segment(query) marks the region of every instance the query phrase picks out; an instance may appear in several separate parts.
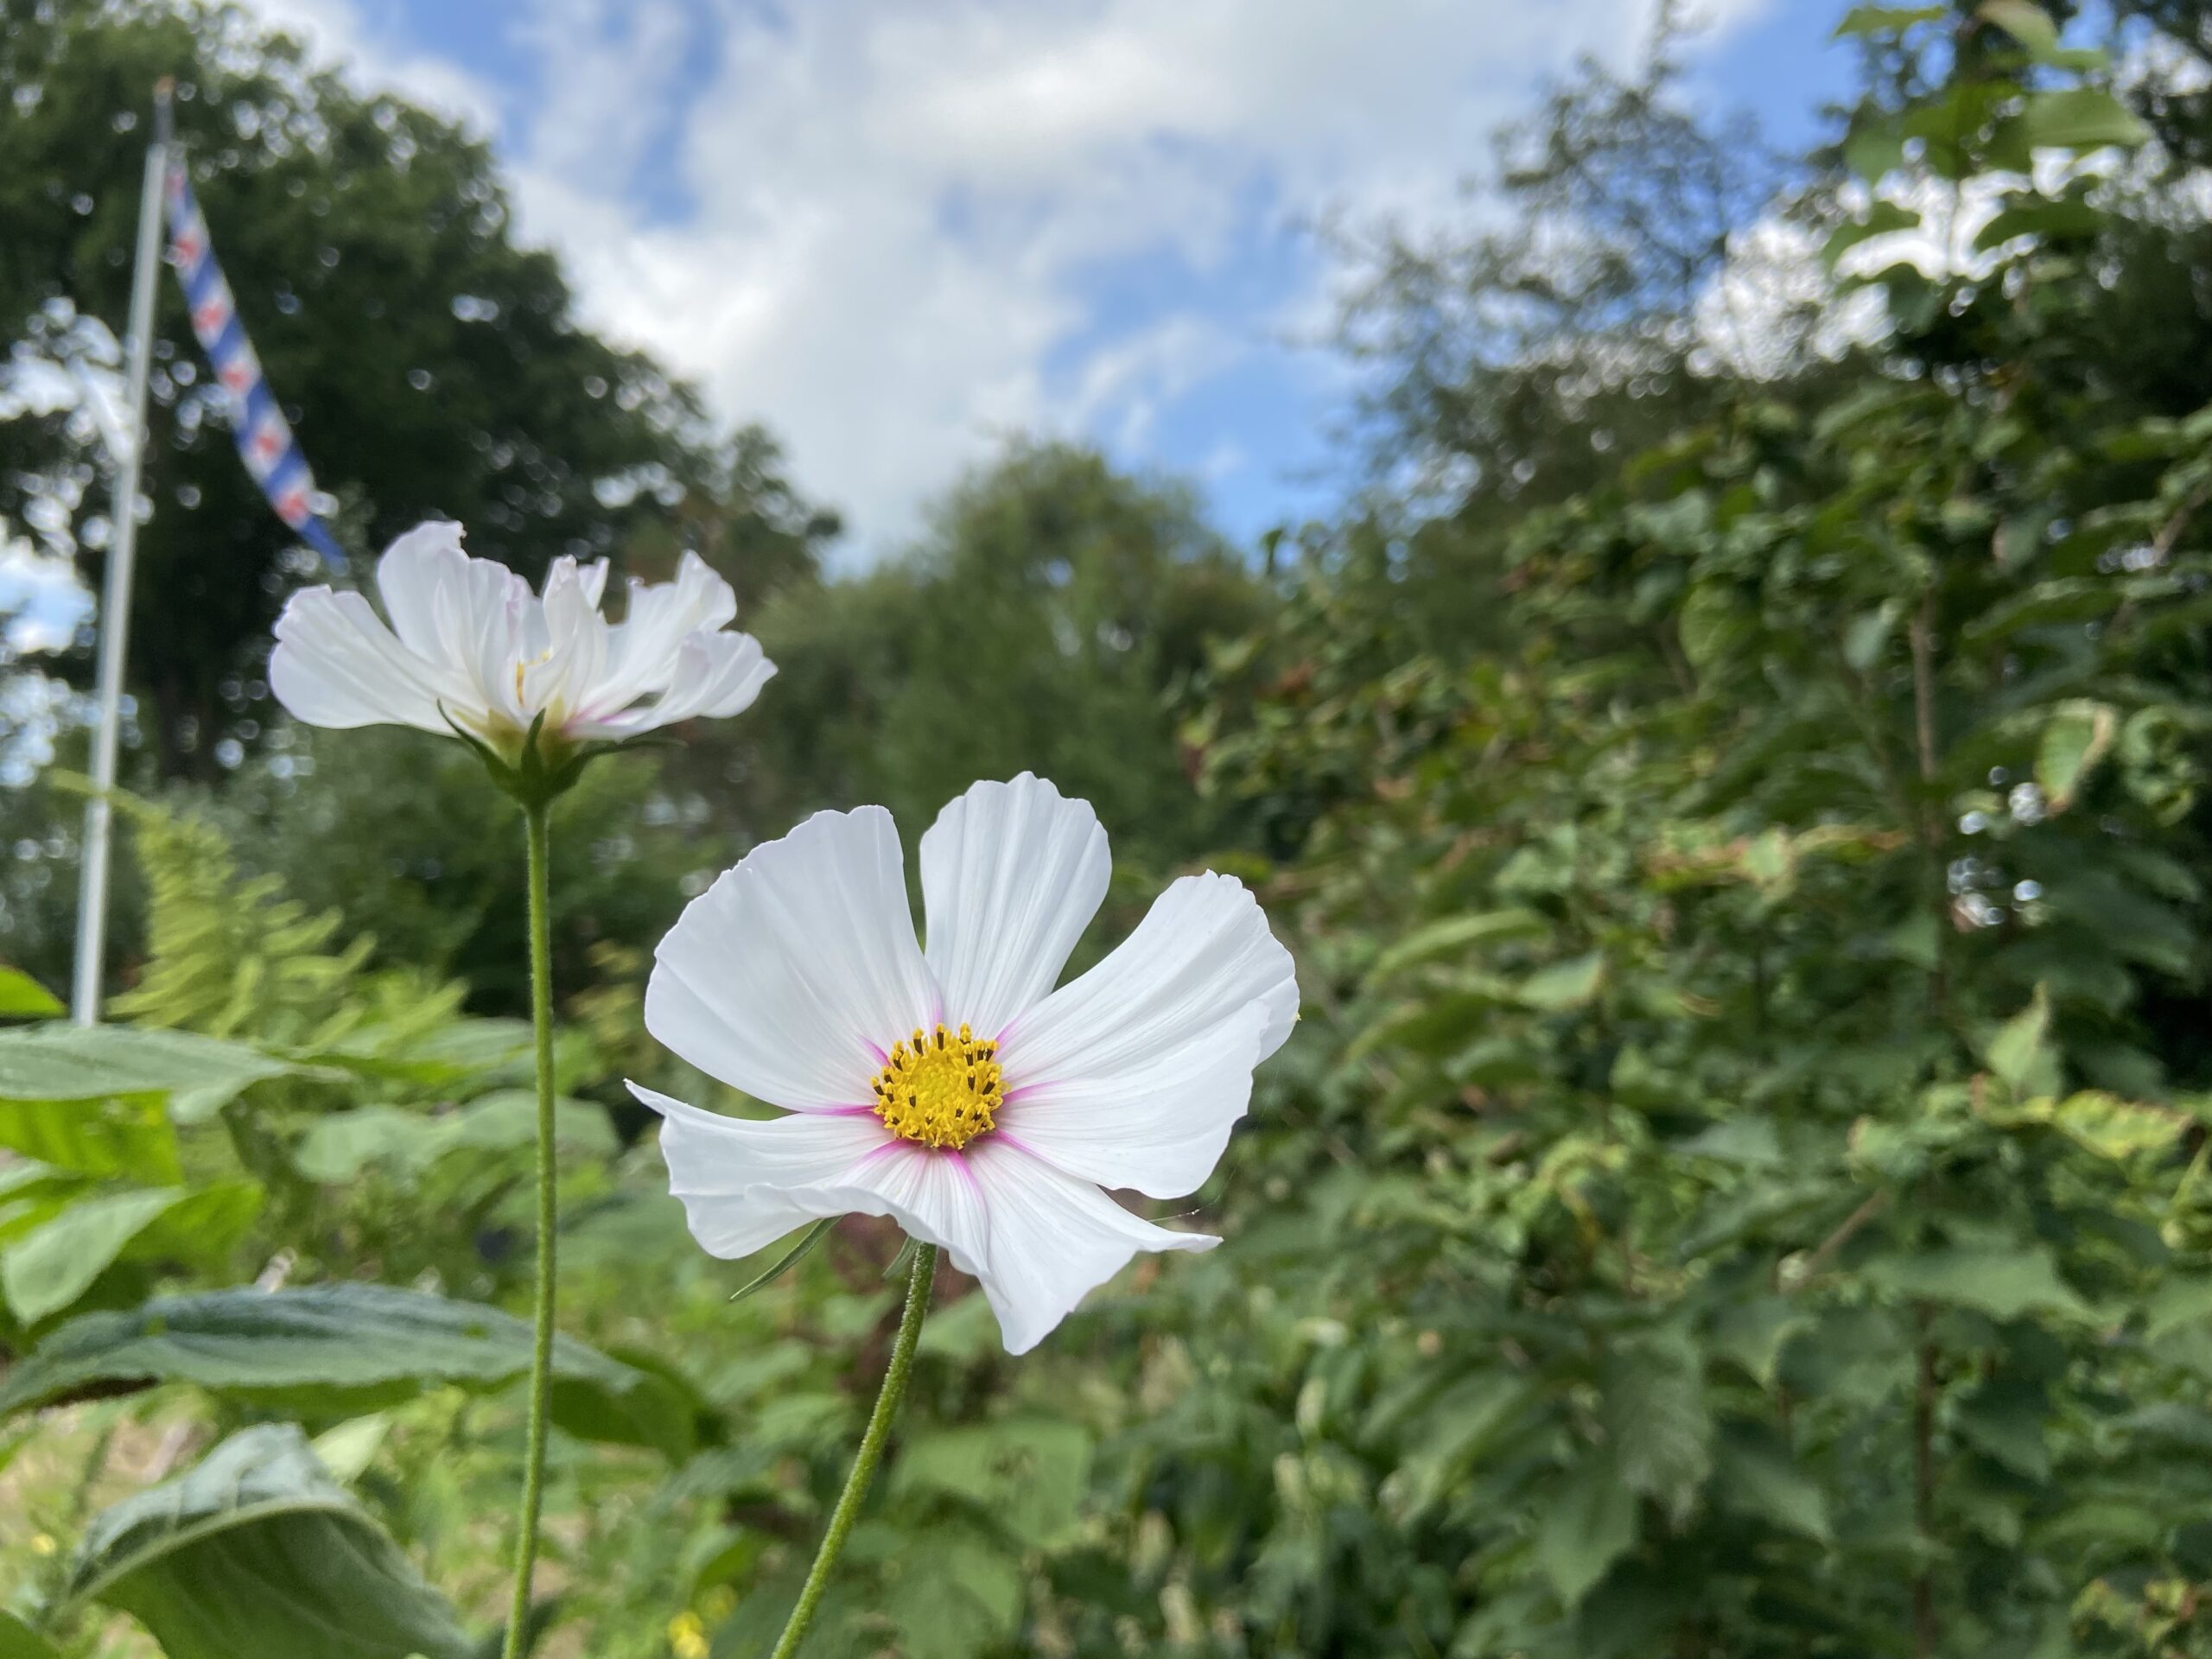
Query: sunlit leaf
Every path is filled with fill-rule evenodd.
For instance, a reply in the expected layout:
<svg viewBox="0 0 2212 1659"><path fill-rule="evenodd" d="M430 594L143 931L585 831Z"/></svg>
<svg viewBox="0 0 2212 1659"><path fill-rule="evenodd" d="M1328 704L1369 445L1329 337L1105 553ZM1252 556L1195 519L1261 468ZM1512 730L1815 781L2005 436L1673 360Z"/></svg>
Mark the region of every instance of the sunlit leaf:
<svg viewBox="0 0 2212 1659"><path fill-rule="evenodd" d="M66 1011L59 999L28 975L14 969L0 969L0 1018L50 1019L60 1017ZM4 1650L0 1650L0 1659L3 1659Z"/></svg>

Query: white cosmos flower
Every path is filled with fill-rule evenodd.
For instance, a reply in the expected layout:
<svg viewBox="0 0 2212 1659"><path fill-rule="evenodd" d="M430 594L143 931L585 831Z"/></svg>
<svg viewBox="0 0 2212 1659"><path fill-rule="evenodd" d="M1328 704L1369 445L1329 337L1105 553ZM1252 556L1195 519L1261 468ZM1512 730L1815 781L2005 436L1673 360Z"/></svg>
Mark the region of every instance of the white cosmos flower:
<svg viewBox="0 0 2212 1659"><path fill-rule="evenodd" d="M695 554L686 553L672 584L632 582L626 620L610 624L599 611L608 567L560 557L550 568L542 597L507 566L465 555L458 524L427 523L397 538L380 559L376 575L389 626L361 594L319 587L294 594L277 622L269 681L278 699L296 717L312 725L341 728L394 722L449 735L454 725L502 748L525 733L541 714L546 734L574 742L616 741L693 716L733 715L750 705L775 671L751 636L726 630L736 610L733 589Z"/></svg>
<svg viewBox="0 0 2212 1659"><path fill-rule="evenodd" d="M1237 880L1210 873L1173 883L1128 939L1089 971L1055 991L1054 983L1109 882L1108 840L1090 805L1027 773L1009 783L981 782L948 806L919 845L928 949L917 943L897 830L882 807L819 814L752 853L689 907L658 947L644 1009L651 1033L698 1069L790 1114L766 1122L728 1118L632 1085L665 1120L659 1142L695 1236L714 1255L741 1258L811 1219L855 1212L888 1217L982 1281L1010 1352L1026 1352L1139 1250L1205 1250L1218 1239L1160 1229L1123 1209L1101 1188L1130 1188L1159 1198L1189 1194L1207 1178L1248 1104L1254 1071L1289 1034L1298 1002L1292 960Z"/></svg>

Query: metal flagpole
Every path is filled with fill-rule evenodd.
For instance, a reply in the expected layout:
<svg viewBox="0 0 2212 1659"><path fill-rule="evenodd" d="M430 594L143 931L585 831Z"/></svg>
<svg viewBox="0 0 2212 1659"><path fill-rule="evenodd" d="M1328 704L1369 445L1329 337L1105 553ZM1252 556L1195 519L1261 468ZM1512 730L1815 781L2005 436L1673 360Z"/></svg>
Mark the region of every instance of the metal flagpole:
<svg viewBox="0 0 2212 1659"><path fill-rule="evenodd" d="M98 674L99 715L93 741L92 792L86 810L72 1009L73 1020L81 1027L98 1023L101 996L111 823L111 799L117 768L124 664L126 645L152 338L153 308L160 254L162 207L171 136L171 82L165 79L156 87L155 135L147 154L139 216L128 338L127 443L118 460L111 512L111 539L103 585Z"/></svg>

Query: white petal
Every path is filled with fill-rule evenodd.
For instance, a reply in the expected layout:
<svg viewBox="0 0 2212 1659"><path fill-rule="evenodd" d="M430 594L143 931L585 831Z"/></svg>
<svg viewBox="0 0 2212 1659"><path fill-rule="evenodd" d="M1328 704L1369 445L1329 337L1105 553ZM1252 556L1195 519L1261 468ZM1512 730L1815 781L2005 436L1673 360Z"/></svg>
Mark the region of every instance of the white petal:
<svg viewBox="0 0 2212 1659"><path fill-rule="evenodd" d="M1129 1185L1159 1197L1179 1196L1203 1183L1249 1100L1250 1070L1280 1046L1295 1019L1297 991L1292 959L1270 933L1256 901L1234 879L1211 874L1180 879L1164 893L1130 938L1096 966L1015 1020L1001 1040L1008 1130L1068 1170L1109 1185Z"/></svg>
<svg viewBox="0 0 2212 1659"><path fill-rule="evenodd" d="M970 1153L931 1150L893 1137L836 1182L786 1189L779 1196L814 1216L855 1213L890 1217L916 1240L944 1248L959 1270L987 1279L992 1240L992 1220Z"/></svg>
<svg viewBox="0 0 2212 1659"><path fill-rule="evenodd" d="M1139 1251L1205 1251L1221 1243L1216 1236L1172 1232L1130 1214L1093 1185L1067 1175L999 1134L973 1141L961 1156L981 1191L988 1211L988 1262L979 1277L999 1323L1007 1352L1026 1353L1054 1328L1090 1290L1109 1280Z"/></svg>
<svg viewBox="0 0 2212 1659"><path fill-rule="evenodd" d="M456 719L465 721L480 710L459 683L442 683L431 669L396 639L361 595L320 587L294 594L278 620L270 668L270 687L288 711L308 724L339 729L384 723L404 724L443 734L450 729L438 709L442 694Z"/></svg>
<svg viewBox="0 0 2212 1659"><path fill-rule="evenodd" d="M1154 1198L1183 1197L1202 1185L1218 1162L1235 1124L1246 1114L1267 1018L1266 1006L1256 1000L1147 1059L1027 1085L1013 1095L997 1119L1002 1131L1066 1172L1108 1188L1136 1190Z"/></svg>
<svg viewBox="0 0 2212 1659"><path fill-rule="evenodd" d="M597 586L604 581L604 563L593 566L591 577L580 571L575 558L563 556L550 565L537 609L544 635L543 645L524 667L520 698L524 712L532 717L544 711L554 723L565 726L569 714L588 704L594 689L602 677L607 652L607 626L597 609Z"/></svg>
<svg viewBox="0 0 2212 1659"><path fill-rule="evenodd" d="M927 926L927 957L945 997L948 1019L971 1024L979 1034L994 1035L1047 995L1106 892L1111 868L1106 835L1089 803L1064 798L1051 783L1025 772L1009 783L979 782L946 807L919 844L919 861Z"/></svg>
<svg viewBox="0 0 2212 1659"><path fill-rule="evenodd" d="M461 525L442 521L425 523L396 539L378 563L378 587L397 639L435 675L441 699L461 723L478 728L527 723L516 694L516 668L522 659L522 629L537 604L522 576L495 561L470 557L462 550Z"/></svg>
<svg viewBox="0 0 2212 1659"><path fill-rule="evenodd" d="M623 738L698 716L727 717L748 708L778 670L763 654L758 640L743 633L699 632L685 638L674 658L669 672L674 685L656 700L604 715L571 720L568 728L574 736ZM590 703L594 709L609 705L605 690L594 693Z"/></svg>
<svg viewBox="0 0 2212 1659"><path fill-rule="evenodd" d="M732 587L693 552L685 553L674 582L650 585L632 580L626 619L610 630L607 677L594 700L594 709L603 715L618 712L639 697L678 685L677 657L685 639L699 632L713 632L725 627L735 616L736 602Z"/></svg>
<svg viewBox="0 0 2212 1659"><path fill-rule="evenodd" d="M397 638L410 648L429 657L438 653L445 640L449 624L441 624L441 594L451 606L467 582L470 559L462 548L463 526L448 521L430 521L419 525L395 539L379 560L377 571L378 588Z"/></svg>
<svg viewBox="0 0 2212 1659"><path fill-rule="evenodd" d="M632 1093L664 1118L658 1144L670 1172L671 1192L683 1202L691 1233L709 1253L727 1259L748 1255L820 1213L790 1203L781 1188L839 1182L891 1138L872 1113L855 1116L807 1114L756 1122L705 1111L632 1083Z"/></svg>
<svg viewBox="0 0 2212 1659"><path fill-rule="evenodd" d="M870 1103L872 1078L892 1043L938 1018L938 995L915 938L896 830L882 807L865 807L850 813L818 813L783 838L756 849L686 910L659 946L645 997L645 1023L656 1039L702 1070L755 1097L790 1109L817 1111Z"/></svg>

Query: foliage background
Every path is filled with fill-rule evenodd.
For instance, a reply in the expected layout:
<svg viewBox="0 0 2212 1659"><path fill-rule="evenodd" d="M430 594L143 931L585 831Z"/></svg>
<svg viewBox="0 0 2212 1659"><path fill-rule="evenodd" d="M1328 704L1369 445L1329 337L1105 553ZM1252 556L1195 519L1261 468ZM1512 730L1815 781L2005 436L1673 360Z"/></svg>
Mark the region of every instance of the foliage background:
<svg viewBox="0 0 2212 1659"><path fill-rule="evenodd" d="M1819 152L1790 158L1680 100L1665 36L1637 79L1585 68L1499 138L1491 207L1453 238L1370 243L1343 340L1369 371L1371 486L1332 518L1229 548L1188 488L1041 442L959 484L909 556L850 581L819 573L836 517L791 489L765 433L716 434L685 389L576 328L551 262L510 245L491 158L425 115L304 73L289 47L174 6L0 7L0 81L44 92L0 120L0 315L118 309L118 226L61 213L58 168L136 168L103 112L159 67L191 64L208 212L260 228L225 252L254 282L327 272L264 349L300 396L358 543L441 508L521 569L577 543L649 575L694 545L730 574L781 673L754 715L598 768L556 823L567 1331L541 1652L694 1658L762 1652L789 1602L881 1364L895 1237L861 1220L757 1294L685 1240L626 1076L705 1096L639 1029L643 964L682 901L752 842L820 805L884 800L913 835L968 780L1033 766L1098 803L1118 857L1095 954L1173 873L1205 861L1252 880L1299 962L1306 1014L1198 1211L1227 1249L1134 1268L1019 1364L966 1285L943 1288L895 1453L810 1655L2186 1655L2212 1652L2212 1058L2203 1038L2212 325L2200 162L2211 143L2212 15L2191 0L2073 9L1966 0L1837 10L1862 73ZM494 1618L519 1427L514 1331L529 1260L516 828L464 755L404 734L312 734L283 723L253 673L296 567L174 384L152 486L202 505L158 515L145 603L192 607L194 571L266 570L143 658L130 900L118 914L118 1027L88 1040L37 1021L65 971L76 804L62 766L6 793L5 1009L30 1023L0 1035L0 1655L467 1652ZM93 476L65 420L10 423L1 512L81 499ZM321 319L376 308L423 333L405 358L477 398L411 398ZM286 1624L270 1590L347 1609L351 1646ZM1764 282L1757 341L1715 327L1713 297ZM456 270L501 325L455 318ZM1760 269L1779 238L1823 280Z"/></svg>

